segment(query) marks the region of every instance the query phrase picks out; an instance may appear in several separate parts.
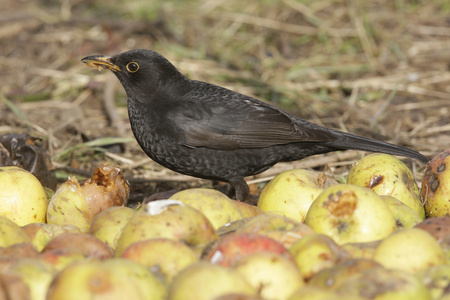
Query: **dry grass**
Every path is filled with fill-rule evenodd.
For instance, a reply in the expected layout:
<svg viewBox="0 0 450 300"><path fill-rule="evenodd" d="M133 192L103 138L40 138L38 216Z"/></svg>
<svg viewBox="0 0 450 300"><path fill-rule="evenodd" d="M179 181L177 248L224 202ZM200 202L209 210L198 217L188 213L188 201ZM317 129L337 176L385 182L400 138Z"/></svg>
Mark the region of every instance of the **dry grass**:
<svg viewBox="0 0 450 300"><path fill-rule="evenodd" d="M212 82L265 100L319 124L408 146L431 156L447 148L450 143L449 109L450 91L450 4L446 0L412 1L401 0L305 1L285 0L279 1L195 0L147 1L141 0L129 1L69 0L41 2L6 0L6 8L0 12L0 93L0 133L25 132L43 138L57 167L90 170L100 162L106 160L118 163L126 169L129 177L152 179L151 191L169 189L192 179L164 169L147 159L132 138L126 115L124 92L110 73L95 73L79 62L82 57L100 53L111 54L134 48L151 48L165 55L184 73L192 78ZM360 153L348 152L315 157L291 164L282 164L259 176L257 181L287 168L304 167L326 168L334 173L343 175ZM125 142L125 151L102 144ZM423 165L413 165L417 178L421 177ZM103 137L120 137L125 139L104 141ZM160 185L161 181L176 181L176 184Z"/></svg>

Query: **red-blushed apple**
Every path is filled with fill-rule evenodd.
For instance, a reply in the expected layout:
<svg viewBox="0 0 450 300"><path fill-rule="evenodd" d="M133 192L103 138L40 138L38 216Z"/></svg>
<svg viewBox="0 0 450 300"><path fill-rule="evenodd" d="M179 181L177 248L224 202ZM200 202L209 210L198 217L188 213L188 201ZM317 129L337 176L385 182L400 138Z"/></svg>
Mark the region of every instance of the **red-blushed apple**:
<svg viewBox="0 0 450 300"><path fill-rule="evenodd" d="M265 252L277 253L293 261L292 257L288 250L284 246L273 239L262 235L254 234L229 234L222 237L216 244L212 246L206 254L205 259L215 264L226 266L231 266L244 257L252 253Z"/></svg>
<svg viewBox="0 0 450 300"><path fill-rule="evenodd" d="M6 273L15 275L20 277L23 281L28 287L30 292L31 299L45 299L48 288L57 271L52 265L42 260L35 258L30 258L26 259L23 259L17 262L10 267L6 272Z"/></svg>
<svg viewBox="0 0 450 300"><path fill-rule="evenodd" d="M447 149L434 157L427 165L422 181L422 191L421 189L422 198L424 202L426 211L429 217L438 217L450 215L450 149Z"/></svg>
<svg viewBox="0 0 450 300"><path fill-rule="evenodd" d="M237 270L209 263L203 260L188 267L179 273L173 280L169 287L168 300L210 300L225 295L233 293L242 294L252 296L257 296L257 291L245 279Z"/></svg>
<svg viewBox="0 0 450 300"><path fill-rule="evenodd" d="M312 204L306 216L305 223L312 228L315 232L325 234L331 237L339 244L358 242L367 242L379 240L387 236L396 229L396 222L392 213L388 206L373 190L356 185L346 184L336 184L324 190Z"/></svg>
<svg viewBox="0 0 450 300"><path fill-rule="evenodd" d="M121 256L121 257L135 261L153 270L156 269L156 271L161 272L167 282L171 282L174 276L179 273L183 269L199 260L197 254L192 249L182 242L174 240L162 238L155 238L152 239L136 242L127 247Z"/></svg>
<svg viewBox="0 0 450 300"><path fill-rule="evenodd" d="M238 220L244 218L238 207L236 205L231 199L221 192L212 189L200 188L194 188L181 191L171 196L170 199L180 201L195 208L203 213L210 221L213 225L215 229L217 229L224 225Z"/></svg>
<svg viewBox="0 0 450 300"><path fill-rule="evenodd" d="M42 253L46 253L48 251L66 249L75 250L82 254L87 258L94 259L103 259L110 258L114 255L112 249L100 240L92 235L84 233L69 233L64 233L56 237L49 241L42 251Z"/></svg>
<svg viewBox="0 0 450 300"><path fill-rule="evenodd" d="M446 263L446 258L444 253L436 239L430 234L424 230L417 228L398 230L386 238L378 245L374 255L374 260L384 266L385 268L401 270L415 274L417 272L432 266Z"/></svg>
<svg viewBox="0 0 450 300"><path fill-rule="evenodd" d="M244 277L253 287L254 289L259 291L259 295L266 299L281 300L285 300L296 290L305 284L302 275L295 262L277 253L265 252L251 253L237 261L233 268L239 271Z"/></svg>
<svg viewBox="0 0 450 300"><path fill-rule="evenodd" d="M264 212L258 207L245 202L234 200L231 201L237 206L241 213L244 219L245 218L250 218L261 214Z"/></svg>
<svg viewBox="0 0 450 300"><path fill-rule="evenodd" d="M116 246L117 241L121 234L123 229L128 222L134 215L136 212L135 210L125 206L114 206L109 208L108 208L96 215L91 224L89 231L89 233L93 235L98 238L114 250Z"/></svg>
<svg viewBox="0 0 450 300"><path fill-rule="evenodd" d="M45 222L48 200L44 188L36 177L30 172L18 167L12 166L7 166L5 167L0 167L0 215L14 221L17 225L22 226L32 223L36 223Z"/></svg>
<svg viewBox="0 0 450 300"><path fill-rule="evenodd" d="M61 225L42 223L31 223L21 228L27 233L30 238L32 243L38 251L41 251L51 239L57 236L66 232L81 233L78 227L71 225Z"/></svg>
<svg viewBox="0 0 450 300"><path fill-rule="evenodd" d="M269 213L265 213L247 220L247 221L234 231L239 234L248 233L258 234L267 236L279 242L288 249L295 241L314 232L310 227L305 224L278 214Z"/></svg>
<svg viewBox="0 0 450 300"><path fill-rule="evenodd" d="M390 270L380 267L376 267L354 275L351 277L344 280L335 289L336 293L344 299L348 297L360 297L363 299L373 299L388 300L392 299L423 300L431 300L431 296L427 289L416 276L397 270Z"/></svg>
<svg viewBox="0 0 450 300"><path fill-rule="evenodd" d="M92 177L80 183L74 176L70 178L58 188L50 200L47 212L47 223L62 225L73 225L79 228L83 232L87 232L94 217L99 213L109 207L125 205L127 203L130 189L128 183L124 178L121 169L117 166L111 166L106 163L95 169Z"/></svg>
<svg viewBox="0 0 450 300"><path fill-rule="evenodd" d="M47 263L53 265L56 270L60 271L73 263L88 260L84 254L77 249L73 248L63 248L59 249L55 249L46 251L41 254L40 259Z"/></svg>
<svg viewBox="0 0 450 300"><path fill-rule="evenodd" d="M274 178L262 191L257 204L259 208L265 212L278 212L285 216L303 223L310 206L320 193L326 188L337 183L334 179L323 174L312 170L296 169L295 170L285 171Z"/></svg>
<svg viewBox="0 0 450 300"><path fill-rule="evenodd" d="M401 161L391 155L379 153L373 153L361 159L350 169L347 179L347 183L361 186L369 188L373 190L378 194L391 196L401 201L410 207L423 219L425 218L425 211L419 193L419 189L416 183L413 175L410 169Z"/></svg>
<svg viewBox="0 0 450 300"><path fill-rule="evenodd" d="M116 300L131 299L154 300L163 300L166 296L166 289L162 282L145 267L135 262L125 259L115 258L101 261L85 261L72 264L60 272L53 280L48 291L46 300L60 300L101 299Z"/></svg>
<svg viewBox="0 0 450 300"><path fill-rule="evenodd" d="M343 250L328 236L321 234L310 234L296 241L289 249L290 252L294 258L299 269L303 277L307 280L320 271L327 268L334 266L339 260L343 259Z"/></svg>
<svg viewBox="0 0 450 300"><path fill-rule="evenodd" d="M30 243L31 241L29 237L26 232L13 221L5 217L0 216L0 247L8 247L15 244L26 243Z"/></svg>
<svg viewBox="0 0 450 300"><path fill-rule="evenodd" d="M128 246L135 242L155 238L167 238L175 240L183 241L193 249L197 253L201 253L206 246L218 239L218 235L213 226L206 216L202 213L194 208L176 200L159 200L145 204L139 212L137 212L124 228L118 240L116 247L116 256L120 256Z"/></svg>
<svg viewBox="0 0 450 300"><path fill-rule="evenodd" d="M407 228L411 228L424 220L410 207L405 204L399 200L391 196L382 195L381 197L388 205L395 218L398 229Z"/></svg>

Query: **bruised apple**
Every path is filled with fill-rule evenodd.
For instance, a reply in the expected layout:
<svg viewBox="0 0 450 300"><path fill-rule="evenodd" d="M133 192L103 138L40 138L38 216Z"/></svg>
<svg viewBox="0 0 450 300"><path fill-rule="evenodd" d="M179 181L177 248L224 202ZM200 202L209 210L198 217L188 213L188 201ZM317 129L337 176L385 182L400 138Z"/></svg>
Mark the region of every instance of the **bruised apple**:
<svg viewBox="0 0 450 300"><path fill-rule="evenodd" d="M45 222L48 200L44 188L36 177L31 173L21 168L13 166L6 167L0 167L0 215L13 221L21 227L30 223L36 223Z"/></svg>
<svg viewBox="0 0 450 300"><path fill-rule="evenodd" d="M347 183L361 186L369 188L373 190L378 194L391 196L399 200L409 206L418 214L421 219L425 219L425 211L422 202L420 198L419 189L415 181L411 170L401 161L391 155L379 153L373 153L359 160L350 170L347 179Z"/></svg>
<svg viewBox="0 0 450 300"><path fill-rule="evenodd" d="M335 180L321 173L315 171L302 169L296 169L281 173L272 180L263 190L259 198L257 206L262 210L266 212L279 212L285 216L303 223L310 206L319 194L326 188L337 183Z"/></svg>
<svg viewBox="0 0 450 300"><path fill-rule="evenodd" d="M348 184L338 184L330 187L323 191L313 203L308 212L305 221L315 232L325 234L331 237L339 244L358 242L367 242L379 240L387 236L396 229L396 221L391 211L388 206L373 190L359 186Z"/></svg>
<svg viewBox="0 0 450 300"><path fill-rule="evenodd" d="M449 203L450 195L450 148L437 155L428 163L422 180L422 188L421 192L427 214L431 217L450 216L450 201Z"/></svg>

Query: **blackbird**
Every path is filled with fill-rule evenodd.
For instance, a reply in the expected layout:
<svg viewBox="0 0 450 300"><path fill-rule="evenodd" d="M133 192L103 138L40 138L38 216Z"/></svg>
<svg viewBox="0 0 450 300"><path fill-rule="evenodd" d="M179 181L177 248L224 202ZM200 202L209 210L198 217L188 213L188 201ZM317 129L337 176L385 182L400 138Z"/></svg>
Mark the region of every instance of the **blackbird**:
<svg viewBox="0 0 450 300"><path fill-rule="evenodd" d="M249 196L249 188L243 177L261 173L277 163L299 160L312 155L348 149L378 152L414 158L424 162L429 161L426 157L415 151L395 145L323 127L286 113L275 107L253 98L213 84L189 79L181 73L164 57L156 51L137 49L111 56L101 55L88 56L81 60L89 66L100 69L107 68L115 74L126 91L129 118L134 136L145 153L156 162L176 172L200 178L224 181L229 183L237 199L243 201Z"/></svg>

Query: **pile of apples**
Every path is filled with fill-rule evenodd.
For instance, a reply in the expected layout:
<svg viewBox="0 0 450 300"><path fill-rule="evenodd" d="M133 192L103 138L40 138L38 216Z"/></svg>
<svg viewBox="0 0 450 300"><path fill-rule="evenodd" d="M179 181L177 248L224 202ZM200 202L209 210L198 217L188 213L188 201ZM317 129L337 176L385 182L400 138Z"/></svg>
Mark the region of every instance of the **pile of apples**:
<svg viewBox="0 0 450 300"><path fill-rule="evenodd" d="M126 207L130 189L118 166L102 165L83 183L71 177L50 196L31 173L16 167L0 167L0 299L68 299L237 300L392 299L425 300L450 299L450 177L449 173L450 149L434 157L427 165L420 190L410 170L399 159L383 154L370 154L353 165L344 184L312 170L290 170L279 175L262 190L257 206L229 199L226 195L212 189L192 189L179 192L167 199L145 203L137 208Z"/></svg>

